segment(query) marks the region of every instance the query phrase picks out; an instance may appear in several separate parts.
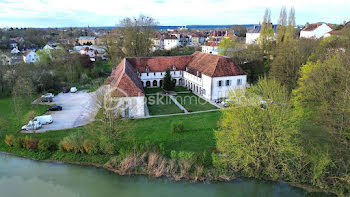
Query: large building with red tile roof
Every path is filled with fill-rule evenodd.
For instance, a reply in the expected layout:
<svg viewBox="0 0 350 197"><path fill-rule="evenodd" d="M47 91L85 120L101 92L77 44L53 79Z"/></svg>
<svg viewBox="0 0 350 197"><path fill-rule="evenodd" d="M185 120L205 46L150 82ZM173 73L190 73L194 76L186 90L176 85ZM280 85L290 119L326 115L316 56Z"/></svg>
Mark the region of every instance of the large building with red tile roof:
<svg viewBox="0 0 350 197"><path fill-rule="evenodd" d="M127 113L136 116L143 116L145 112L145 95L144 88L149 88L162 87L165 71L169 68L173 81L179 86L183 86L189 89L194 93L202 97L207 100L213 100L228 97L228 92L233 91L237 88L245 88L247 75L239 66L235 64L231 58L227 57L199 52L195 52L194 54L185 56L155 57L124 58L120 64L114 69L111 75L106 82L112 89L114 96L129 99L127 102L129 107Z"/></svg>

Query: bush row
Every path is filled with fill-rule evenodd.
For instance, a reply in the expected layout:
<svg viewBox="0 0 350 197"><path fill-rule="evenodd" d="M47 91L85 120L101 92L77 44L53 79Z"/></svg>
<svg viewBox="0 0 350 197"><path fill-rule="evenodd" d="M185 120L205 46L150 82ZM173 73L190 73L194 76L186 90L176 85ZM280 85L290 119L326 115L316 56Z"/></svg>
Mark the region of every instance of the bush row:
<svg viewBox="0 0 350 197"><path fill-rule="evenodd" d="M57 145L54 141L46 139L39 139L41 140L31 137L27 136L23 138L24 137L16 137L12 135L7 135L5 138L5 142L9 147L22 148L34 150L47 151L56 151L57 149Z"/></svg>

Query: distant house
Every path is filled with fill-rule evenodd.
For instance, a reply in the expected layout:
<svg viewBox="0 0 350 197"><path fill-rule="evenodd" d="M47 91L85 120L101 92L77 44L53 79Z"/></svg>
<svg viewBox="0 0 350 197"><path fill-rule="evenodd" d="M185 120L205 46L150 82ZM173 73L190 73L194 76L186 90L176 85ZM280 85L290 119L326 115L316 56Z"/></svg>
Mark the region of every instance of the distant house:
<svg viewBox="0 0 350 197"><path fill-rule="evenodd" d="M327 34L328 33L332 31L332 27L331 29L326 23L313 23L315 24L310 24L305 26L305 28L301 30L300 34L300 38L312 38L317 39L321 38Z"/></svg>
<svg viewBox="0 0 350 197"><path fill-rule="evenodd" d="M208 42L207 44L202 46L202 52L204 53L218 55L218 44L214 42Z"/></svg>
<svg viewBox="0 0 350 197"><path fill-rule="evenodd" d="M170 50L179 46L180 46L180 42L179 37L178 37L174 35L167 35L164 39L164 49L166 50Z"/></svg>
<svg viewBox="0 0 350 197"><path fill-rule="evenodd" d="M79 36L78 43L81 45L86 45L88 44L95 45L97 40L96 37L84 36L80 37Z"/></svg>
<svg viewBox="0 0 350 197"><path fill-rule="evenodd" d="M192 45L195 46L199 46L205 42L206 38L207 37L200 33L196 33L194 34L193 34L191 38L192 42Z"/></svg>
<svg viewBox="0 0 350 197"><path fill-rule="evenodd" d="M254 25L254 27L248 30L246 34L246 44L253 44L257 43L258 39L260 36L260 34L262 26L260 25ZM277 30L277 25L274 25L270 23L271 26L274 32L274 36L276 36Z"/></svg>
<svg viewBox="0 0 350 197"><path fill-rule="evenodd" d="M14 40L9 40L9 44L11 48L14 48L18 46L18 43Z"/></svg>
<svg viewBox="0 0 350 197"><path fill-rule="evenodd" d="M20 53L20 49L19 51L18 47L16 47L11 50L11 54L16 54Z"/></svg>
<svg viewBox="0 0 350 197"><path fill-rule="evenodd" d="M84 48L80 50L80 54L83 55L89 56L90 57L90 61L94 62L96 60L95 58L97 57L96 52L94 49L90 49L89 47L84 47Z"/></svg>
<svg viewBox="0 0 350 197"><path fill-rule="evenodd" d="M10 40L17 42L15 43L20 43L24 42L24 41L23 37L14 37L16 38L10 38Z"/></svg>
<svg viewBox="0 0 350 197"><path fill-rule="evenodd" d="M32 50L30 50L26 51L23 55L23 61L26 63L32 63L36 62L39 58L37 54Z"/></svg>

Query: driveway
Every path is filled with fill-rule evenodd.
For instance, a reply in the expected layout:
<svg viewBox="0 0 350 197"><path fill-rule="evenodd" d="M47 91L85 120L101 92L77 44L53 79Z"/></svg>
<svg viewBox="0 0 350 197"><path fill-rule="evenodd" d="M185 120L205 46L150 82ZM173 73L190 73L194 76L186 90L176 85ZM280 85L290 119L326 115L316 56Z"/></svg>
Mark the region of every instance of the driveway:
<svg viewBox="0 0 350 197"><path fill-rule="evenodd" d="M54 104L62 106L63 110L61 111L52 111L46 113L45 115L52 115L53 120L52 124L45 125L40 129L35 131L38 133L42 133L48 131L55 130L59 130L77 127L85 125L94 121L94 119L98 111L98 107L95 103L95 92L89 93L85 91L79 91L76 93L64 93L66 94L61 93L54 97L53 102L49 104ZM25 133L32 133L32 131L22 131Z"/></svg>

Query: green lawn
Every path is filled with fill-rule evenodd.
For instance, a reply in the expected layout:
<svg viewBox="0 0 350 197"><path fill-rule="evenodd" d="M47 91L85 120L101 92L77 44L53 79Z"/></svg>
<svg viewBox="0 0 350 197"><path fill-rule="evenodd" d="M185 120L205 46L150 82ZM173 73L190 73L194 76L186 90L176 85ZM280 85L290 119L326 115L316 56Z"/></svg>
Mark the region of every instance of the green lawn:
<svg viewBox="0 0 350 197"><path fill-rule="evenodd" d="M215 148L216 143L213 131L217 128L217 123L221 116L221 112L206 112L208 113L192 114L175 116L133 120L132 122L136 126L127 135L139 143L144 143L148 142L159 145L161 144L170 152L171 150L182 151L190 151L199 152L208 151L212 148ZM183 123L184 127L184 133L172 133L171 126L172 122Z"/></svg>
<svg viewBox="0 0 350 197"><path fill-rule="evenodd" d="M171 100L169 96L154 95L150 95L146 97L147 99L147 104L149 111L150 115L159 115L170 114L183 113L183 111Z"/></svg>
<svg viewBox="0 0 350 197"><path fill-rule="evenodd" d="M152 94L159 93L165 91L161 88L146 88L144 89L146 94ZM174 91L177 92L188 92L189 90L182 86L176 86Z"/></svg>
<svg viewBox="0 0 350 197"><path fill-rule="evenodd" d="M175 92L187 92L190 91L186 88L182 86L176 86L175 88Z"/></svg>
<svg viewBox="0 0 350 197"><path fill-rule="evenodd" d="M175 97L178 102L183 106L190 112L202 111L214 109L217 109L217 107L209 103L203 99L196 95L192 93L178 93Z"/></svg>
<svg viewBox="0 0 350 197"><path fill-rule="evenodd" d="M20 130L20 129L23 125L27 124L31 116L36 116L41 115L45 113L49 106L45 105L30 105L31 101L30 100L26 100L24 105L21 107L20 114L16 114L14 109L13 100L10 98L1 98L0 101L0 131L2 135L11 134L13 134Z"/></svg>
<svg viewBox="0 0 350 197"><path fill-rule="evenodd" d="M164 90L161 88L145 88L144 91L145 89L145 94L153 94L162 92Z"/></svg>

